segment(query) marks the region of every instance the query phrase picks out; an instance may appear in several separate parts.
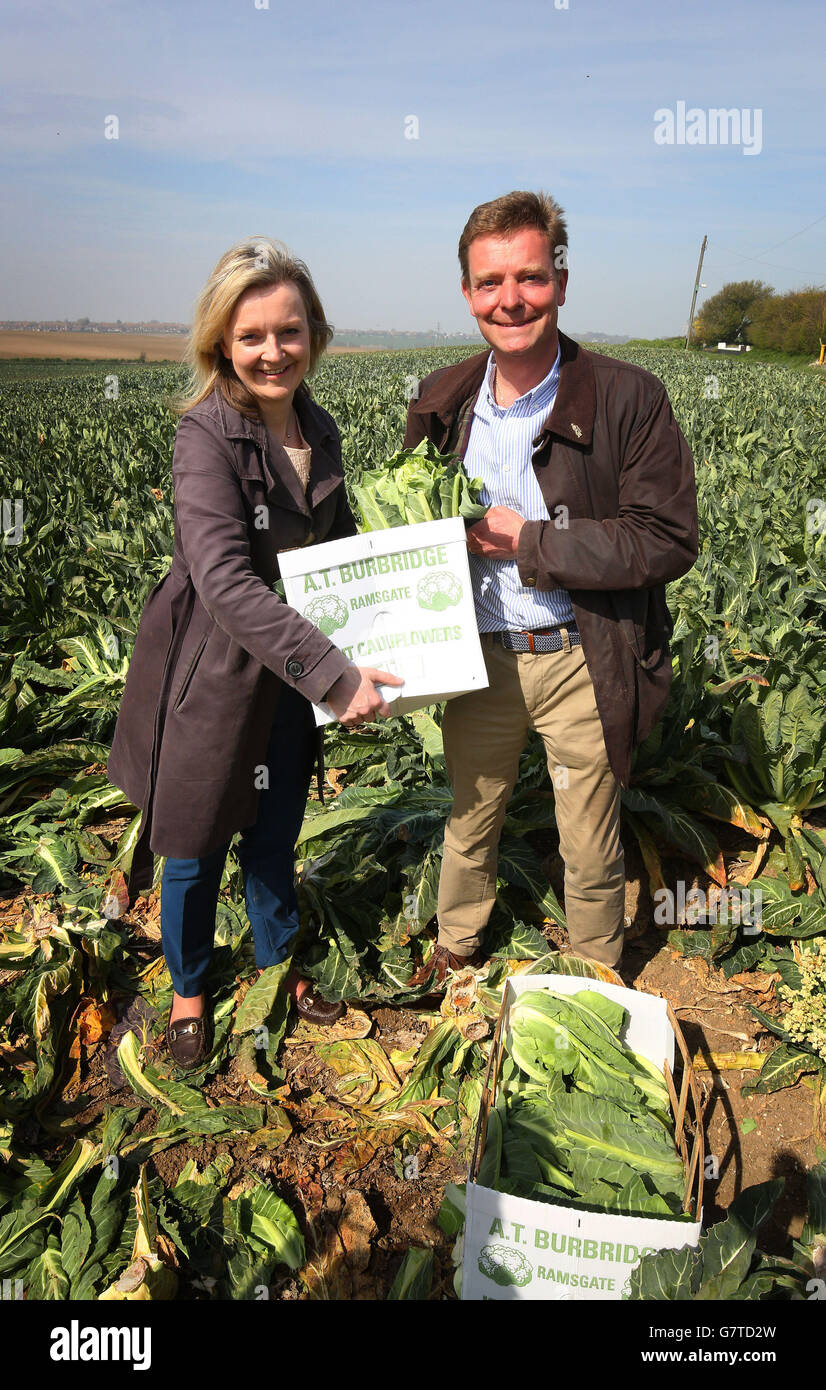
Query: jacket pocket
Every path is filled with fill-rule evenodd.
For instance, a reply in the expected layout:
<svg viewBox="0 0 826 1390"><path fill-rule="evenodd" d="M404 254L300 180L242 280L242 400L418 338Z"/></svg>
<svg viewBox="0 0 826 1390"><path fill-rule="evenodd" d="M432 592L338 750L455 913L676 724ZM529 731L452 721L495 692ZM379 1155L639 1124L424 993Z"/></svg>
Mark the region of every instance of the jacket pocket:
<svg viewBox="0 0 826 1390"><path fill-rule="evenodd" d="M669 638L673 629L673 620L666 605L664 586L652 588L616 591L612 597L619 624L637 662L643 669L650 670L658 666L669 650Z"/></svg>
<svg viewBox="0 0 826 1390"><path fill-rule="evenodd" d="M177 712L183 703L205 648L209 634L205 633L200 640L191 658L184 675L183 680L173 705L173 712Z"/></svg>

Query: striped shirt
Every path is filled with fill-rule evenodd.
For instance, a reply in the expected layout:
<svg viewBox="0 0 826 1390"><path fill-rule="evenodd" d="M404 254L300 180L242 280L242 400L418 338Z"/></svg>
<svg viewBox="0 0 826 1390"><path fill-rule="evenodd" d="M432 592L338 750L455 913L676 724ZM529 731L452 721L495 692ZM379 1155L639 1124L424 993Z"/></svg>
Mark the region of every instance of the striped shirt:
<svg viewBox="0 0 826 1390"><path fill-rule="evenodd" d="M492 351L474 410L474 416L463 464L469 478L482 478L484 486L479 499L488 505L509 507L527 520L549 520L549 514L532 465L533 443L552 410L558 388L561 348L548 375L532 389L516 399L507 409L497 405L493 395L495 359ZM530 629L575 623L569 592L562 588L541 591L521 585L516 559L488 559L468 553L479 632Z"/></svg>

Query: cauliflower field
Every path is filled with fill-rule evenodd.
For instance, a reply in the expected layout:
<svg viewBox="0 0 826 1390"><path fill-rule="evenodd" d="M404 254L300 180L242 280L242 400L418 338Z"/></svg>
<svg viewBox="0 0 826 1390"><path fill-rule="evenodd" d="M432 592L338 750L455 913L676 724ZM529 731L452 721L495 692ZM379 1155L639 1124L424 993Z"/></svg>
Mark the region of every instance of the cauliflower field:
<svg viewBox="0 0 826 1390"><path fill-rule="evenodd" d="M448 1218L436 1222L447 1184L462 1181L501 985L513 969L560 968L564 928L551 783L536 740L526 746L501 841L497 907L486 944L491 963L470 1006L441 1014L404 983L431 945L444 824L451 803L437 708L355 732L327 730L328 804L310 798L297 849L303 933L296 954L328 998L348 1001L347 1026L330 1036L287 1030L277 972L255 979L239 864L231 850L220 890L214 971L215 1047L203 1070L183 1083L170 1072L161 1039L172 988L160 950L158 889L129 905L122 890L140 816L105 779L106 760L142 604L169 567L173 533L171 466L175 422L164 401L182 378L177 366L2 364L3 597L0 639L0 1278L25 1281L28 1298L98 1298L132 1265L139 1233L188 1298L251 1298L262 1283L274 1298L454 1297ZM639 978L675 998L679 981L697 981L716 1032L697 1034L710 1087L727 1075L731 1103L797 1106L787 1136L826 1141L823 952L826 930L826 448L820 377L696 353L611 348L662 378L696 460L702 551L693 570L669 588L675 685L662 722L636 754L631 786L623 792L623 839L634 882ZM314 394L338 421L353 509L370 494L368 475L397 454L402 438L411 381L466 354L446 349L329 357L314 377ZM455 586L422 578L417 602L438 613L459 601ZM473 491L455 471L441 481L446 506L476 507ZM518 1262L491 1245L489 1278L519 1284ZM347 614L319 599L317 625L333 635ZM762 904L758 927L729 905L742 892Z"/></svg>

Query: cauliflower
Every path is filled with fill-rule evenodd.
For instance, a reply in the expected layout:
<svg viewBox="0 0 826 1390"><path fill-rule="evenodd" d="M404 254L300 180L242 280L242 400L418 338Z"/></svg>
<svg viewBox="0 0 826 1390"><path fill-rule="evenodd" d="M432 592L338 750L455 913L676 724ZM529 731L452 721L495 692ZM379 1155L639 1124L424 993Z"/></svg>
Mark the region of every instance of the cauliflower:
<svg viewBox="0 0 826 1390"><path fill-rule="evenodd" d="M439 571L424 576L419 581L417 587L417 595L419 606L440 612L449 606L458 604L462 596L462 586L456 576L447 571Z"/></svg>
<svg viewBox="0 0 826 1390"><path fill-rule="evenodd" d="M801 989L797 991L782 985L779 992L791 1006L782 1019L782 1026L793 1040L810 1048L826 1062L826 941L816 941L802 957L800 963Z"/></svg>
<svg viewBox="0 0 826 1390"><path fill-rule="evenodd" d="M500 1286L514 1285L523 1286L530 1282L533 1272L531 1264L519 1250L509 1246L488 1244L481 1249L478 1262L479 1271Z"/></svg>
<svg viewBox="0 0 826 1390"><path fill-rule="evenodd" d="M304 611L304 616L318 627L323 634L329 637L336 630L344 627L347 623L349 616L347 606L341 599L334 595L330 594L317 597L312 600Z"/></svg>

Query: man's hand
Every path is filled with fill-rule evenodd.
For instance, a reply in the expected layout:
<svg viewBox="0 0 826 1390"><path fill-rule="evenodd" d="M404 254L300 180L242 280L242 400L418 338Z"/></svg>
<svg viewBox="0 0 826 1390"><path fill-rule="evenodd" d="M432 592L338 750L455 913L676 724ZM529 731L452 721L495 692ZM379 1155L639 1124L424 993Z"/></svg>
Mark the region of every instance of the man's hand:
<svg viewBox="0 0 826 1390"><path fill-rule="evenodd" d="M340 677L328 691L326 701L341 724L349 728L354 728L378 717L389 717L393 711L376 688L376 684L404 685L403 679L390 673L372 668L361 668L354 666Z"/></svg>
<svg viewBox="0 0 826 1390"><path fill-rule="evenodd" d="M495 506L490 508L484 517L468 529L466 538L469 551L473 554L484 558L495 559L509 559L516 555L520 532L526 520L517 513L507 507Z"/></svg>

